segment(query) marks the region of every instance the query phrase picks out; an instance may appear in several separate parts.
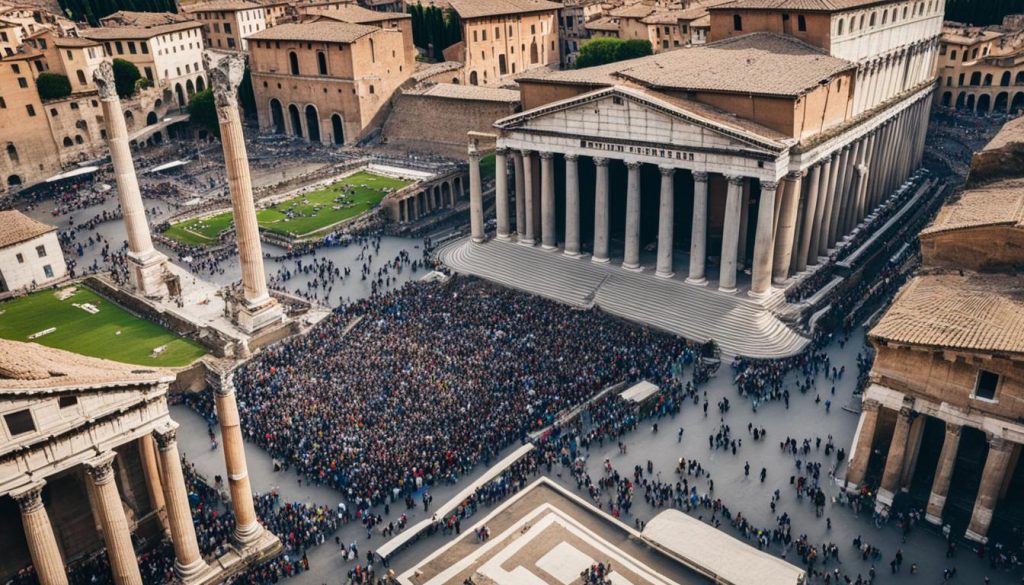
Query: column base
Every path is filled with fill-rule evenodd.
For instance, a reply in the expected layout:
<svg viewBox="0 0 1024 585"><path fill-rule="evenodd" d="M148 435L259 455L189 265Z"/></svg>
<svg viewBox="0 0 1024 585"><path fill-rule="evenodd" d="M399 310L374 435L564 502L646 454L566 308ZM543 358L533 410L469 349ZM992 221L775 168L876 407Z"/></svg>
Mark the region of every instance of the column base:
<svg viewBox="0 0 1024 585"><path fill-rule="evenodd" d="M624 263L620 266L624 269L633 272L643 272L643 267L638 264L628 264Z"/></svg>
<svg viewBox="0 0 1024 585"><path fill-rule="evenodd" d="M719 292L728 294L732 294L736 292L737 292L737 288L733 286L734 287L727 287L719 286L718 291Z"/></svg>
<svg viewBox="0 0 1024 585"><path fill-rule="evenodd" d="M259 540L265 531L264 527L258 522L254 522L246 526L236 526L234 533L232 535L232 539L234 543L244 548L247 545L249 545Z"/></svg>
<svg viewBox="0 0 1024 585"><path fill-rule="evenodd" d="M891 506L893 502L894 498L894 493L888 490L880 487L876 494L876 502L883 504L886 506Z"/></svg>
<svg viewBox="0 0 1024 585"><path fill-rule="evenodd" d="M748 295L752 298L759 299L764 299L772 295L773 290L770 286L767 290L759 292L752 290L748 291Z"/></svg>
<svg viewBox="0 0 1024 585"><path fill-rule="evenodd" d="M202 576L211 569L208 564L201 558L187 565L181 565L176 558L174 564L175 574L183 581L187 583L201 580Z"/></svg>
<svg viewBox="0 0 1024 585"><path fill-rule="evenodd" d="M965 534L965 538L974 542L982 544L987 544L988 540L987 536L981 535L971 530L967 530Z"/></svg>
<svg viewBox="0 0 1024 585"><path fill-rule="evenodd" d="M580 258L584 255L578 251L574 251L567 249L566 248L563 252L564 255L568 257L575 258Z"/></svg>
<svg viewBox="0 0 1024 585"><path fill-rule="evenodd" d="M593 256L592 258L592 262L602 264L607 264L610 262L610 258L606 257L602 258L601 257Z"/></svg>
<svg viewBox="0 0 1024 585"><path fill-rule="evenodd" d="M522 245L529 246L534 246L536 242L532 239L528 239L524 237L518 240L518 243Z"/></svg>
<svg viewBox="0 0 1024 585"><path fill-rule="evenodd" d="M135 254L130 251L127 255L127 262L133 286L139 293L148 298L163 298L169 294L169 288L167 282L168 278L174 278L166 268L167 256L154 249L142 254Z"/></svg>
<svg viewBox="0 0 1024 585"><path fill-rule="evenodd" d="M473 243L480 244L484 243L487 240L483 237L473 237L472 240Z"/></svg>
<svg viewBox="0 0 1024 585"><path fill-rule="evenodd" d="M503 241L511 240L509 234L505 233L505 234L500 233L496 233L495 239Z"/></svg>
<svg viewBox="0 0 1024 585"><path fill-rule="evenodd" d="M237 326L245 332L250 334L262 328L282 322L285 318L283 309L276 299L271 297L259 304L251 305L241 304L238 309L235 315L235 322Z"/></svg>
<svg viewBox="0 0 1024 585"><path fill-rule="evenodd" d="M772 280L772 284L779 285L784 285L788 279L787 277L783 277L781 278L777 277L773 277Z"/></svg>
<svg viewBox="0 0 1024 585"><path fill-rule="evenodd" d="M930 523L937 526L942 526L942 520L941 518L929 513L925 514L925 520Z"/></svg>
<svg viewBox="0 0 1024 585"><path fill-rule="evenodd" d="M668 272L656 271L654 276L667 279L675 277L675 273L670 271Z"/></svg>
<svg viewBox="0 0 1024 585"><path fill-rule="evenodd" d="M546 251L557 251L558 249L557 245L547 244L542 244L541 248Z"/></svg>
<svg viewBox="0 0 1024 585"><path fill-rule="evenodd" d="M702 277L688 277L685 282L692 285L701 286L705 286L709 283L705 277L701 276Z"/></svg>

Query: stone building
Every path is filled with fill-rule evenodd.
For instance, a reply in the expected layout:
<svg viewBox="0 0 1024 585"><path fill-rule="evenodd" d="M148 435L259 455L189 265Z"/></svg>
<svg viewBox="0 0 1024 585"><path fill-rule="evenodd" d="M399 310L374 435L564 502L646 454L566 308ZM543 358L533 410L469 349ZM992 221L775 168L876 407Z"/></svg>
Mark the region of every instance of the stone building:
<svg viewBox="0 0 1024 585"><path fill-rule="evenodd" d="M382 124L379 116L395 91L412 73L414 64L402 29L349 23L322 16L307 22L282 24L250 36L251 71L261 131L295 135L317 143L341 145L356 142L369 127Z"/></svg>
<svg viewBox="0 0 1024 585"><path fill-rule="evenodd" d="M1011 112L1024 108L1024 28L1011 17L1005 19L1003 26L991 27L977 27L956 23L947 23L943 30L936 72L941 85L938 105L985 114L991 112Z"/></svg>
<svg viewBox="0 0 1024 585"><path fill-rule="evenodd" d="M590 38L590 31L586 28L587 18L587 7L599 3L594 0L563 0L561 9L558 15L558 30L561 64L563 68L573 68L581 44Z"/></svg>
<svg viewBox="0 0 1024 585"><path fill-rule="evenodd" d="M259 4L248 0L211 0L183 6L182 10L203 24L203 37L207 48L227 50L247 51L247 36L267 28L265 8Z"/></svg>
<svg viewBox="0 0 1024 585"><path fill-rule="evenodd" d="M217 383L216 400L232 508L236 519L231 547L218 558L202 556L193 524L176 438L177 425L169 416L167 400L173 373L96 359L33 344L1 340L0 345L0 517L0 577L6 579L30 564L41 585L67 585L67 563L105 550L115 582L122 585L143 583L133 542L159 542L166 530L174 549L176 574L187 583L216 584L281 550L280 541L257 521L247 471L234 391L229 377Z"/></svg>
<svg viewBox="0 0 1024 585"><path fill-rule="evenodd" d="M385 12L367 9L354 4L346 5L333 5L328 8L312 8L298 9L301 17L314 20L320 17L355 24L374 26L387 30L397 30L402 33L408 61L414 64L417 54L413 39L411 15L404 12Z"/></svg>
<svg viewBox="0 0 1024 585"><path fill-rule="evenodd" d="M694 23L709 19L708 8L733 1L731 0L700 0L687 3L686 7L668 7L639 3L623 7L610 11L608 15L587 25L598 36L608 36L628 40L645 40L651 43L653 53L657 53L697 44L703 44L706 40L699 26L694 28Z"/></svg>
<svg viewBox="0 0 1024 585"><path fill-rule="evenodd" d="M64 279L67 274L66 265L56 232L56 228L34 220L15 210L0 211L0 295L14 291L29 290L46 287Z"/></svg>

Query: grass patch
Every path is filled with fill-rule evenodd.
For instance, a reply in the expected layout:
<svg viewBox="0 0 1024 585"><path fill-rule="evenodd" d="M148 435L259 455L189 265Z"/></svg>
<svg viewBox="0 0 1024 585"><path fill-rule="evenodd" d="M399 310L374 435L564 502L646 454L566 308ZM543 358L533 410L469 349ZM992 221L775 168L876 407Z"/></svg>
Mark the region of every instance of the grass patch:
<svg viewBox="0 0 1024 585"><path fill-rule="evenodd" d="M91 290L78 285L74 294L64 300L58 298L56 289L42 291L0 304L0 337L12 340L35 343L84 355L138 365L172 367L188 365L207 353L205 348L158 325L137 317ZM99 312L94 314L75 306L88 303L98 308ZM55 326L55 331L32 340L28 336ZM154 349L165 346L162 352L152 358Z"/></svg>
<svg viewBox="0 0 1024 585"><path fill-rule="evenodd" d="M481 178L485 181L495 177L496 171L496 158L493 152L481 157L480 162Z"/></svg>
<svg viewBox="0 0 1024 585"><path fill-rule="evenodd" d="M396 190L409 185L411 181L361 171L319 190L294 197L257 212L260 228L287 236L302 237L345 220L358 216L377 206L390 190ZM163 234L168 237L191 245L210 245L218 242L219 235L231 227L233 219L230 211L205 218L188 220L171 225Z"/></svg>

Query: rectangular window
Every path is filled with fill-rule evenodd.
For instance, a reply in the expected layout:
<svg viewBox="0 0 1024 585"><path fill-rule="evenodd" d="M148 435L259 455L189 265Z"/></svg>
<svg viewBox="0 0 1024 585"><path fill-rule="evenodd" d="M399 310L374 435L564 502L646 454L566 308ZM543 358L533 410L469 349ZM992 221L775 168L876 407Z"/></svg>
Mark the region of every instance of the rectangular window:
<svg viewBox="0 0 1024 585"><path fill-rule="evenodd" d="M141 43L140 47L142 54L148 54L149 52L148 47L148 43L144 42L142 43Z"/></svg>
<svg viewBox="0 0 1024 585"><path fill-rule="evenodd" d="M24 257L22 253L17 253L16 256L16 258L19 264L24 263Z"/></svg>
<svg viewBox="0 0 1024 585"><path fill-rule="evenodd" d="M231 27L231 23L225 21L224 26L224 31L227 35L232 33Z"/></svg>
<svg viewBox="0 0 1024 585"><path fill-rule="evenodd" d="M117 54L121 55L122 54L124 53L123 46L121 42L122 41L115 41L115 46Z"/></svg>
<svg viewBox="0 0 1024 585"><path fill-rule="evenodd" d="M27 112L29 116L35 116L36 114L34 107L30 104L26 105Z"/></svg>
<svg viewBox="0 0 1024 585"><path fill-rule="evenodd" d="M25 409L4 415L5 422L9 432L13 436L35 431L35 425L29 409Z"/></svg>
<svg viewBox="0 0 1024 585"><path fill-rule="evenodd" d="M40 258L46 257L46 252L45 247L44 245L40 245L35 248L38 256Z"/></svg>
<svg viewBox="0 0 1024 585"><path fill-rule="evenodd" d="M68 50L66 52L68 60L72 60L74 59L72 51Z"/></svg>
<svg viewBox="0 0 1024 585"><path fill-rule="evenodd" d="M19 77L18 80L19 87L23 88L27 88L28 86L27 79L23 77Z"/></svg>
<svg viewBox="0 0 1024 585"><path fill-rule="evenodd" d="M985 370L979 370L975 391L975 397L980 399L993 400L995 396L1000 377L998 374Z"/></svg>
<svg viewBox="0 0 1024 585"><path fill-rule="evenodd" d="M798 30L802 32L806 32L807 29L805 16L803 15L798 15Z"/></svg>
<svg viewBox="0 0 1024 585"><path fill-rule="evenodd" d="M61 396L59 399L59 407L62 409L70 407L76 405L78 401L76 396Z"/></svg>
<svg viewBox="0 0 1024 585"><path fill-rule="evenodd" d="M44 275L48 278L53 278L54 274L53 270L51 265L47 264L48 265L44 265L43 269L44 271Z"/></svg>

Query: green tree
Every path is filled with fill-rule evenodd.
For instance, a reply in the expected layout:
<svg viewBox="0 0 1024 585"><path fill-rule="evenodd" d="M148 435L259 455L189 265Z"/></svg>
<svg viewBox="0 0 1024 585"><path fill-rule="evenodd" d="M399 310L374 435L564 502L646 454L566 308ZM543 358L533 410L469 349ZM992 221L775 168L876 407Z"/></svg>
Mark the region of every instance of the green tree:
<svg viewBox="0 0 1024 585"><path fill-rule="evenodd" d="M945 19L979 25L987 25L1000 24L1004 16L1011 14L1018 14L1024 12L1024 0L946 0Z"/></svg>
<svg viewBox="0 0 1024 585"><path fill-rule="evenodd" d="M69 96L72 91L71 83L65 75L49 72L43 72L37 77L36 82L39 95L42 100L50 100L63 98Z"/></svg>
<svg viewBox="0 0 1024 585"><path fill-rule="evenodd" d="M114 58L112 64L116 90L120 98L129 98L135 94L137 87L137 83L142 77L137 67L130 62L122 59Z"/></svg>
<svg viewBox="0 0 1024 585"><path fill-rule="evenodd" d="M580 69L649 55L653 52L651 42L644 40L626 40L609 37L604 37L591 40L581 45L579 54L576 61L576 68Z"/></svg>
<svg viewBox="0 0 1024 585"><path fill-rule="evenodd" d="M219 126L213 94L210 88L191 95L187 106L191 122L207 130L219 138Z"/></svg>
<svg viewBox="0 0 1024 585"><path fill-rule="evenodd" d="M238 91L239 102L246 116L253 117L257 114L255 97L253 88L250 68L247 66L239 86Z"/></svg>

